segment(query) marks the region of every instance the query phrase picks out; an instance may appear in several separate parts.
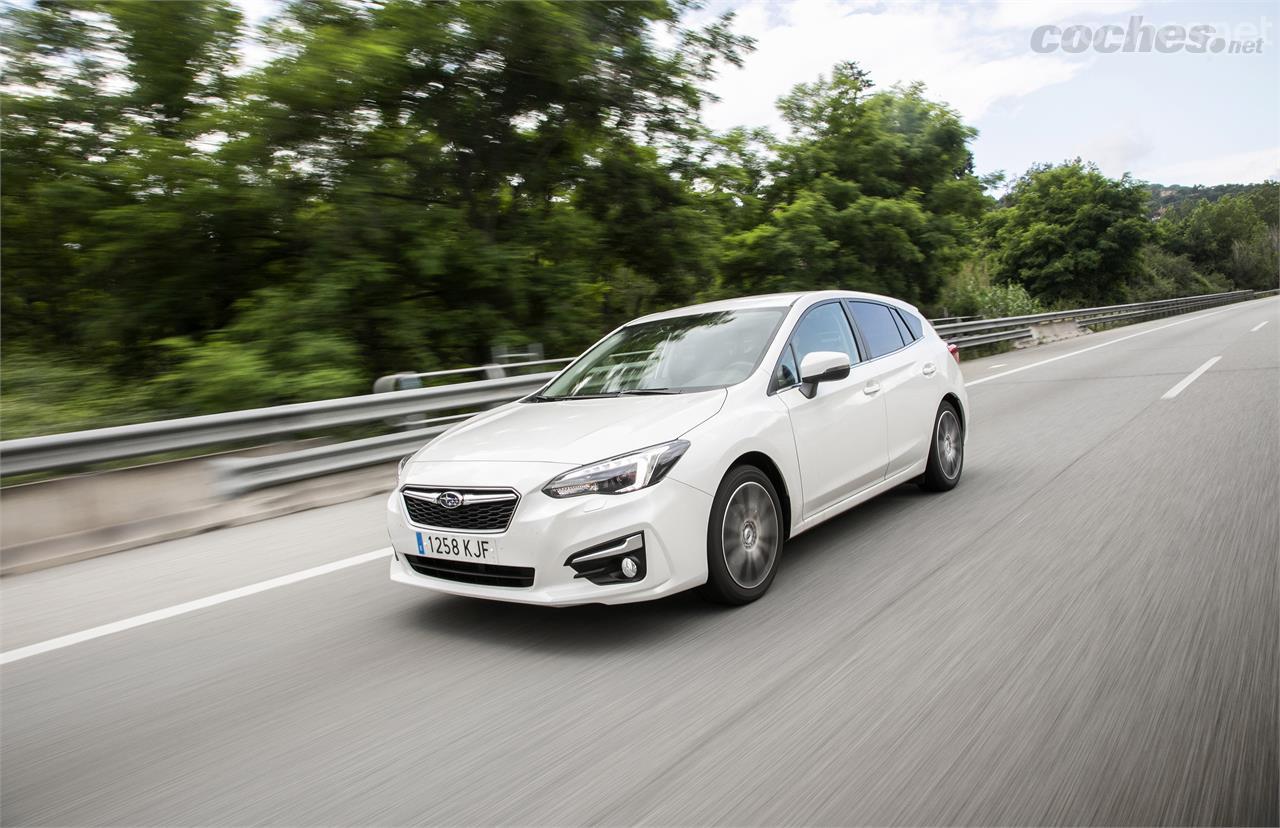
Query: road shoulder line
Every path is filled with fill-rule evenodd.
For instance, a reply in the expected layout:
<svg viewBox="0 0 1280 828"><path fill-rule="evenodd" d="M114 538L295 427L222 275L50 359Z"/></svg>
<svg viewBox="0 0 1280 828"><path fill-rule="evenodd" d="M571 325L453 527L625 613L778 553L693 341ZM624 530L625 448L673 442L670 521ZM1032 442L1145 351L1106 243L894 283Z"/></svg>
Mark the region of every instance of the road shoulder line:
<svg viewBox="0 0 1280 828"><path fill-rule="evenodd" d="M1217 310L1183 319L1097 344L988 376L965 382L966 388L1018 373L1112 345L1180 325L1207 318L1231 310L1247 306L1249 303L1240 303Z"/></svg>
<svg viewBox="0 0 1280 828"><path fill-rule="evenodd" d="M342 559L325 564L168 607L0 653L0 666L34 656L152 623L320 576L385 557L391 553L391 547Z"/></svg>

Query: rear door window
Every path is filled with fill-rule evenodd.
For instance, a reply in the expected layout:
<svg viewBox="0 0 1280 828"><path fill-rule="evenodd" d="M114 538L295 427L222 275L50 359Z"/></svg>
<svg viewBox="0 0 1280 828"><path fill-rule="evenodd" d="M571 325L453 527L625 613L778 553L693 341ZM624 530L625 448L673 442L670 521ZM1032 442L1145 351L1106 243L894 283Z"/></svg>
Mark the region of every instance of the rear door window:
<svg viewBox="0 0 1280 828"><path fill-rule="evenodd" d="M849 305L855 321L869 352L870 358L875 358L900 349L904 346L903 337L899 330L899 323L888 306L877 303L862 301L850 301Z"/></svg>

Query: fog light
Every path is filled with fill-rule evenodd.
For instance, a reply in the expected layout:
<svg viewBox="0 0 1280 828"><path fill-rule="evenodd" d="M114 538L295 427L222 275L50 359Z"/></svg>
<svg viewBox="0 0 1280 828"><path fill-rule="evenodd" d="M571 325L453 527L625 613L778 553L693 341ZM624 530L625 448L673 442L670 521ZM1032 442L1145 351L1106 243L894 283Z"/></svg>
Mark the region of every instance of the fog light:
<svg viewBox="0 0 1280 828"><path fill-rule="evenodd" d="M643 581L647 574L646 555L643 532L637 532L631 535L576 552L565 561L565 565L573 569L575 578L583 578L599 586Z"/></svg>

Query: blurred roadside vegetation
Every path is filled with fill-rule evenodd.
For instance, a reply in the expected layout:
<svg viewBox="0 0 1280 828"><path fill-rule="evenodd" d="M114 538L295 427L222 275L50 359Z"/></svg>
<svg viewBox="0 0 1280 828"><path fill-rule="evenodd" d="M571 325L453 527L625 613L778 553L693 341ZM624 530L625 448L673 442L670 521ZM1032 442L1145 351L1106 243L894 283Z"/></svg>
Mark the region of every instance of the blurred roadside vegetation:
<svg viewBox="0 0 1280 828"><path fill-rule="evenodd" d="M549 356L575 354L611 326L648 311L713 298L769 291L837 287L885 292L918 304L928 315L1006 315L1075 304L1161 298L1277 283L1277 184L1171 196L1156 185L1107 178L1084 160L1035 167L1010 184L975 176L970 144L976 132L920 85L880 89L857 63L841 64L777 102L791 132L781 137L756 128L713 133L699 121L708 79L740 63L752 43L734 33L731 14L695 27L683 2L446 2L301 0L253 32L226 0L41 2L4 11L0 254L2 261L0 429L5 438L361 393L381 374L485 363L493 346L541 342ZM242 64L246 45L271 57L254 68Z"/></svg>

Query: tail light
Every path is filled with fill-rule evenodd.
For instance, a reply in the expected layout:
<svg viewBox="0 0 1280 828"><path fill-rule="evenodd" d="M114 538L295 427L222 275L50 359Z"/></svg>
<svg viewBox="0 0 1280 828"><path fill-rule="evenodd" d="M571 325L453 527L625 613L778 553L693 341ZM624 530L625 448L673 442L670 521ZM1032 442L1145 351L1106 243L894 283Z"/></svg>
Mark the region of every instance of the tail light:
<svg viewBox="0 0 1280 828"><path fill-rule="evenodd" d="M958 365L960 362L960 355L958 346L954 344L949 343L947 347L949 352Z"/></svg>

